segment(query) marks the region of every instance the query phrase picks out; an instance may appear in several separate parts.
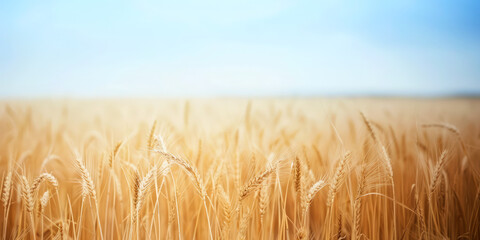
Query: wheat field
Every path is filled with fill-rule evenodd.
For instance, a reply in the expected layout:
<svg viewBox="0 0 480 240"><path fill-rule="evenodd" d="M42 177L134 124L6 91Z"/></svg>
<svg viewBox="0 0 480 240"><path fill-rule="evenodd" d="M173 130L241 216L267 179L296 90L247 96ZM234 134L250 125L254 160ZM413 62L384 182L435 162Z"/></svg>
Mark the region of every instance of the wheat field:
<svg viewBox="0 0 480 240"><path fill-rule="evenodd" d="M2 100L0 111L1 235L3 239L480 239L480 99L230 99L65 100Z"/></svg>

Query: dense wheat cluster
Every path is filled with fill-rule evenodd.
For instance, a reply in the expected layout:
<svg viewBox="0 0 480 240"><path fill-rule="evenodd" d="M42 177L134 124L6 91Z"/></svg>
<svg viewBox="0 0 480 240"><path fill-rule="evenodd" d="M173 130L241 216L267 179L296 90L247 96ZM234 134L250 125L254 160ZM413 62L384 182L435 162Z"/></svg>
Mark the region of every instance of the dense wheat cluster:
<svg viewBox="0 0 480 240"><path fill-rule="evenodd" d="M308 99L198 100L153 100L3 101L0 110L1 235L3 239L480 239L480 101L474 99L426 100L370 99Z"/></svg>

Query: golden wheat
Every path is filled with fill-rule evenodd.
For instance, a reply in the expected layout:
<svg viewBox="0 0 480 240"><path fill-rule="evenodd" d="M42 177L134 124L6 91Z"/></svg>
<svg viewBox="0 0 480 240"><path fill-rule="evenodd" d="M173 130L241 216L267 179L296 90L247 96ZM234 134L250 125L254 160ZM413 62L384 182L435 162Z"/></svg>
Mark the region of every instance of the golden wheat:
<svg viewBox="0 0 480 240"><path fill-rule="evenodd" d="M10 194L11 190L10 189L12 185L12 171L8 171L7 174L4 179L2 191L2 201L4 208L6 208L9 202L10 198Z"/></svg>
<svg viewBox="0 0 480 240"><path fill-rule="evenodd" d="M135 205L134 214L131 221L136 222L138 219L138 215L149 192L151 186L154 180L156 171L158 170L158 166L154 166L153 168L149 170L147 174L138 182L135 183L134 187L135 197L134 201Z"/></svg>
<svg viewBox="0 0 480 240"><path fill-rule="evenodd" d="M67 100L61 103L53 100L23 101L3 100L0 110L0 169L2 176L0 229L2 239L314 239L476 239L480 236L480 127L480 103L477 99L423 100L399 99L324 99L180 100L164 100L98 101Z"/></svg>
<svg viewBox="0 0 480 240"><path fill-rule="evenodd" d="M430 183L430 192L429 190L430 195L428 196L432 196L435 191L435 190L437 187L440 175L441 172L446 160L447 151L445 150L444 150L441 155L434 169Z"/></svg>
<svg viewBox="0 0 480 240"><path fill-rule="evenodd" d="M58 186L58 182L57 180L52 174L48 173L43 173L37 177L33 182L30 189L32 197L36 192L36 191L42 182L46 181L49 182L57 191Z"/></svg>
<svg viewBox="0 0 480 240"><path fill-rule="evenodd" d="M333 180L330 184L330 189L328 194L328 198L327 205L329 207L333 205L335 196L339 188L343 181L343 178L345 174L348 162L347 162L350 156L350 152L347 152L344 156L340 161L338 165L334 175Z"/></svg>
<svg viewBox="0 0 480 240"><path fill-rule="evenodd" d="M274 167L270 167L253 178L246 183L241 189L239 196L239 200L241 201L245 198L251 193L255 190L266 180L268 176L274 172L275 168L275 165Z"/></svg>

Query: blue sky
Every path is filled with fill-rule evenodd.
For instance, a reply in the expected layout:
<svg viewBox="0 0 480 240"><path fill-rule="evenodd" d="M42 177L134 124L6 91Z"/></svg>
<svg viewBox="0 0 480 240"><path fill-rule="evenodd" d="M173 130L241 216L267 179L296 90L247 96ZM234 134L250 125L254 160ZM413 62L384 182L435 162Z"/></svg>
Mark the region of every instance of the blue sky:
<svg viewBox="0 0 480 240"><path fill-rule="evenodd" d="M216 1L75 1L40 1L2 0L0 4L0 97L77 96L84 97L189 96L362 95L410 95L425 96L459 94L480 94L480 1L367 1Z"/></svg>

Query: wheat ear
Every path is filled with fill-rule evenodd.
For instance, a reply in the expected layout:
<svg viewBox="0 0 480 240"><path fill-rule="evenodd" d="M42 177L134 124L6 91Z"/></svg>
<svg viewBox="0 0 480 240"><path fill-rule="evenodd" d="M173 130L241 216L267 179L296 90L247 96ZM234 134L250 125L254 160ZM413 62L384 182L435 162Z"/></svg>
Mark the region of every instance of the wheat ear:
<svg viewBox="0 0 480 240"><path fill-rule="evenodd" d="M301 184L302 172L300 159L297 156L295 159L294 171L295 175L295 190L299 193L301 192L301 188L302 188Z"/></svg>
<svg viewBox="0 0 480 240"><path fill-rule="evenodd" d="M134 168L133 179L133 199L132 203L134 209L135 208L137 203L138 195L138 191L140 186L141 178L140 174L138 170L139 169Z"/></svg>
<svg viewBox="0 0 480 240"><path fill-rule="evenodd" d="M357 195L354 202L354 237L355 239L359 239L360 235L360 228L361 210L362 206L361 197L364 193L366 184L366 166L365 160L362 164L361 174L360 179L358 186Z"/></svg>
<svg viewBox="0 0 480 240"><path fill-rule="evenodd" d="M304 240L308 238L308 234L307 231L303 225L301 228L297 230L296 237L294 237L298 240Z"/></svg>
<svg viewBox="0 0 480 240"><path fill-rule="evenodd" d="M394 204L393 205L393 231L395 236L396 234L396 203L395 205L396 200L395 187L393 175L393 169L391 159L389 156L385 147L381 142L379 138L376 136L375 132L372 127L370 122L367 117L362 113L364 112L360 112L365 124L370 132L372 137L377 145L380 146L382 153L384 157L383 159L385 164L386 170L392 186L392 192Z"/></svg>
<svg viewBox="0 0 480 240"><path fill-rule="evenodd" d="M176 215L175 212L175 202L174 198L173 198L169 200L167 204L168 206L168 219L167 234L169 239L173 239L171 235L172 235L172 230L173 224L175 220Z"/></svg>
<svg viewBox="0 0 480 240"><path fill-rule="evenodd" d="M243 212L243 215L240 221L239 231L238 238L240 240L245 240L247 236L247 231L250 215L250 211L247 207L246 211Z"/></svg>
<svg viewBox="0 0 480 240"><path fill-rule="evenodd" d="M157 166L153 166L149 171L142 179L138 184L138 186L135 186L135 194L136 198L134 202L135 204L135 208L133 218L132 217L133 222L137 222L138 215L141 209L152 184L157 170Z"/></svg>
<svg viewBox="0 0 480 240"><path fill-rule="evenodd" d="M269 167L264 171L253 178L246 184L242 187L239 196L239 201L241 201L261 185L264 180L276 169L276 163L273 167Z"/></svg>
<svg viewBox="0 0 480 240"><path fill-rule="evenodd" d="M338 219L338 225L337 236L337 240L339 240L343 239L342 234L342 215L340 212Z"/></svg>
<svg viewBox="0 0 480 240"><path fill-rule="evenodd" d="M177 157L170 153L160 150L155 149L154 151L158 153L167 158L167 161L171 161L183 167L195 184L195 185L201 196L205 210L207 220L209 228L209 235L211 240L213 240L213 235L211 226L210 219L206 202L207 202L207 197L206 188L202 178L197 169L191 164L185 160Z"/></svg>
<svg viewBox="0 0 480 240"><path fill-rule="evenodd" d="M21 179L22 193L22 197L24 201L25 207L26 205L27 212L32 213L34 208L34 201L31 193L31 189L29 185L28 181L25 176L22 176Z"/></svg>
<svg viewBox="0 0 480 240"><path fill-rule="evenodd" d="M224 220L222 228L222 233L224 238L228 239L228 235L232 214L232 202L231 204L230 198L221 185L220 184L217 188L222 198L222 208L223 212Z"/></svg>
<svg viewBox="0 0 480 240"><path fill-rule="evenodd" d="M197 169L191 164L185 160L177 157L170 153L162 151L163 150L155 150L155 152L156 152L167 158L167 161L171 161L179 165L184 168L187 173L189 173L189 175L192 179L195 184L201 195L202 199L206 199L206 188L204 184L203 180Z"/></svg>
<svg viewBox="0 0 480 240"><path fill-rule="evenodd" d="M124 142L125 141L119 141L115 146L112 152L111 153L109 160L109 167L112 168L113 168L113 163L116 158L117 155L120 149Z"/></svg>
<svg viewBox="0 0 480 240"><path fill-rule="evenodd" d="M31 230L33 239L35 240L36 238L35 229L34 231L35 225L33 212L34 208L34 200L31 193L31 189L29 185L28 181L25 176L22 176L21 179L22 196L26 209L30 216L31 226L33 230L32 231Z"/></svg>
<svg viewBox="0 0 480 240"><path fill-rule="evenodd" d="M349 159L350 153L351 152L347 152L341 160L338 165L332 182L330 185L330 188L328 196L327 206L329 206L329 207L333 205L335 196L343 180L344 175L345 175L347 164L347 160Z"/></svg>
<svg viewBox="0 0 480 240"><path fill-rule="evenodd" d="M437 186L439 181L441 172L446 160L447 150L444 150L441 155L435 167L430 183L430 189L429 193L430 198L431 198L436 189Z"/></svg>
<svg viewBox="0 0 480 240"><path fill-rule="evenodd" d="M10 195L12 183L12 171L8 171L7 175L5 177L2 192L2 198L3 206L6 208L10 199Z"/></svg>
<svg viewBox="0 0 480 240"><path fill-rule="evenodd" d="M455 134L456 135L460 135L460 131L454 125L447 123L431 123L427 124L422 124L422 127L427 128L434 127L443 128Z"/></svg>
<svg viewBox="0 0 480 240"><path fill-rule="evenodd" d="M465 155L467 155L467 150L464 142L461 136L460 130L455 126L451 124L447 123L433 123L429 124L423 124L422 127L427 128L433 127L442 128L447 130L454 134L457 138L460 143L462 150Z"/></svg>
<svg viewBox="0 0 480 240"><path fill-rule="evenodd" d="M259 191L259 206L260 220L263 225L263 222L267 207L269 199L269 184L268 177L262 184L262 185Z"/></svg>
<svg viewBox="0 0 480 240"><path fill-rule="evenodd" d="M93 181L88 171L80 157L76 157L76 165L80 172L82 180L82 198L84 199L89 196L96 201L96 193Z"/></svg>
<svg viewBox="0 0 480 240"><path fill-rule="evenodd" d="M152 150L154 148L155 142L155 133L157 121L154 121L151 128L147 144L148 150Z"/></svg>
<svg viewBox="0 0 480 240"><path fill-rule="evenodd" d="M294 170L295 180L294 178L295 189L297 193L297 198L301 205L300 206L301 209L305 208L304 207L304 200L303 202L304 196L303 180L303 176L302 165L300 160L297 156L295 159L294 166Z"/></svg>
<svg viewBox="0 0 480 240"><path fill-rule="evenodd" d="M57 180L52 174L48 173L41 173L33 182L31 188L31 192L32 196L34 196L36 191L42 182L46 181L49 183L57 190L58 186L58 182Z"/></svg>
<svg viewBox="0 0 480 240"><path fill-rule="evenodd" d="M40 203L39 207L40 207L38 214L40 215L44 213L46 207L50 198L50 193L47 189L47 192L46 190L40 199Z"/></svg>
<svg viewBox="0 0 480 240"><path fill-rule="evenodd" d="M423 239L423 235L426 234L427 228L425 220L425 216L424 212L423 203L420 202L418 194L418 189L415 194L416 210L415 208L417 215L417 219L419 219L420 224L419 229L420 227L420 238L418 239Z"/></svg>
<svg viewBox="0 0 480 240"><path fill-rule="evenodd" d="M321 189L327 185L325 181L323 180L319 180L311 186L309 190L305 199L305 207L304 211L307 211L315 196Z"/></svg>
<svg viewBox="0 0 480 240"><path fill-rule="evenodd" d="M58 223L60 224L56 224L58 229L56 233L52 239L53 240L61 240L65 239L63 237L63 231L64 233L63 226L63 222Z"/></svg>
<svg viewBox="0 0 480 240"><path fill-rule="evenodd" d="M376 144L381 148L382 155L384 156L384 160L386 168L387 168L387 172L393 184L393 170L390 157L389 156L384 145L381 142L374 130L371 123L367 117L365 116L363 112L360 112L360 113L365 124L371 136L375 143Z"/></svg>

